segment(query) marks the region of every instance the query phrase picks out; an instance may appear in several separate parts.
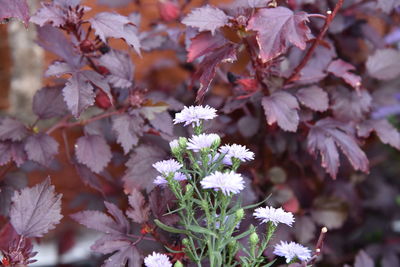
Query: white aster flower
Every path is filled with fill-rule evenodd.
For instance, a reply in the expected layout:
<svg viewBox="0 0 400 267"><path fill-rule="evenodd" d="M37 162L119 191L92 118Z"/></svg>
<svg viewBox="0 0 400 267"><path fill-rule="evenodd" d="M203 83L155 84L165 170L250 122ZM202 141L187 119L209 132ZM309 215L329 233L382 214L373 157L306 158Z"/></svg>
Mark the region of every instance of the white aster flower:
<svg viewBox="0 0 400 267"><path fill-rule="evenodd" d="M286 262L288 263L292 261L292 259L297 258L301 260L302 261L306 261L311 258L311 252L308 248L301 245L292 241L292 242L289 243L282 241L280 242L282 243L275 245L273 253L278 256L281 256L286 258Z"/></svg>
<svg viewBox="0 0 400 267"><path fill-rule="evenodd" d="M261 207L254 210L253 216L261 220L261 223L266 223L270 221L271 222L277 227L278 223L282 223L288 225L288 226L292 226L294 219L293 214L290 212L286 212L281 208L276 209L272 207L268 207L263 208Z"/></svg>
<svg viewBox="0 0 400 267"><path fill-rule="evenodd" d="M148 255L144 260L145 266L148 267L172 267L172 263L170 262L168 257L166 255L154 252L153 253L153 254Z"/></svg>
<svg viewBox="0 0 400 267"><path fill-rule="evenodd" d="M168 182L165 177L161 176L157 176L154 181L153 183L157 185L166 185ZM174 175L174 180L180 181L187 180L187 178L184 174L180 172L176 172Z"/></svg>
<svg viewBox="0 0 400 267"><path fill-rule="evenodd" d="M216 109L212 108L207 105L208 106L202 107L204 106L193 106L187 107L185 106L183 110L175 115L174 124L180 123L184 123L184 127L190 124L196 124L196 126L199 126L200 122L200 120L208 120L212 119L216 117Z"/></svg>
<svg viewBox="0 0 400 267"><path fill-rule="evenodd" d="M223 160L223 163L228 165L232 165L232 158L236 158L243 162L253 160L254 158L254 153L250 151L244 146L236 144L232 144L234 145L225 145L220 147L219 152L223 154L226 154Z"/></svg>
<svg viewBox="0 0 400 267"><path fill-rule="evenodd" d="M206 148L210 148L215 142L220 142L220 138L219 135L215 134L203 134L205 133L198 135L193 135L192 138L189 139L187 148L196 152L198 152L202 149Z"/></svg>
<svg viewBox="0 0 400 267"><path fill-rule="evenodd" d="M177 171L184 166L172 158L168 160L165 160L154 163L152 166L160 173L167 176L171 173L173 173Z"/></svg>
<svg viewBox="0 0 400 267"><path fill-rule="evenodd" d="M228 195L232 193L236 194L240 192L240 191L244 189L244 181L241 175L232 171L227 173L223 173L216 171L216 172L202 179L201 184L204 189L213 189L216 191L222 191L223 194Z"/></svg>
<svg viewBox="0 0 400 267"><path fill-rule="evenodd" d="M176 139L174 140L170 142L169 141L169 145L171 149L172 150L176 148L179 148L179 143L178 139Z"/></svg>

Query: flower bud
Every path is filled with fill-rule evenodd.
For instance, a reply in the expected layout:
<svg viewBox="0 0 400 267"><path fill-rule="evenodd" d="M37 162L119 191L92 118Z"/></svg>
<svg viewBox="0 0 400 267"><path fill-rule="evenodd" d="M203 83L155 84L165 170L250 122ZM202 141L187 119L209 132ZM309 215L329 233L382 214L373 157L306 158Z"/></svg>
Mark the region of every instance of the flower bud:
<svg viewBox="0 0 400 267"><path fill-rule="evenodd" d="M249 240L252 245L256 245L259 241L259 238L256 232L254 232L250 235Z"/></svg>
<svg viewBox="0 0 400 267"><path fill-rule="evenodd" d="M244 211L242 207L241 209L237 210L235 214L236 216L237 221L240 221L244 216Z"/></svg>
<svg viewBox="0 0 400 267"><path fill-rule="evenodd" d="M203 210L208 210L208 204L206 200L202 200L201 202L201 206Z"/></svg>
<svg viewBox="0 0 400 267"><path fill-rule="evenodd" d="M233 240L229 242L228 245L228 249L231 250L235 249L237 245L237 241L235 240Z"/></svg>
<svg viewBox="0 0 400 267"><path fill-rule="evenodd" d="M184 265L178 260L174 265L174 267L184 267Z"/></svg>
<svg viewBox="0 0 400 267"><path fill-rule="evenodd" d="M178 141L179 145L182 150L186 150L188 140L186 139L188 138L183 137L179 137Z"/></svg>
<svg viewBox="0 0 400 267"><path fill-rule="evenodd" d="M213 149L217 149L219 146L221 142L221 140L219 136L218 137L213 143L212 146Z"/></svg>
<svg viewBox="0 0 400 267"><path fill-rule="evenodd" d="M174 140L169 143L170 147L171 150L173 154L178 154L180 153L180 149L178 140L176 139Z"/></svg>
<svg viewBox="0 0 400 267"><path fill-rule="evenodd" d="M187 238L183 238L185 239L182 239L182 243L185 247L189 247L190 245L190 243L188 239Z"/></svg>

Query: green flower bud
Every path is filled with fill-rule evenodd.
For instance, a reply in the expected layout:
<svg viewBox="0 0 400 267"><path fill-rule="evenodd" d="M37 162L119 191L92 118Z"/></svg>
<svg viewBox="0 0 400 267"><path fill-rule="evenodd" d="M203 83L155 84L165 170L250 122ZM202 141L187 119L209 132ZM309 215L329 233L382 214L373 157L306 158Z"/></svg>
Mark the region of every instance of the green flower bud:
<svg viewBox="0 0 400 267"><path fill-rule="evenodd" d="M208 202L206 200L202 200L201 202L201 206L203 210L208 210Z"/></svg>
<svg viewBox="0 0 400 267"><path fill-rule="evenodd" d="M178 260L174 265L174 267L184 267L184 265Z"/></svg>
<svg viewBox="0 0 400 267"><path fill-rule="evenodd" d="M185 237L182 241L182 243L185 247L189 247L190 245L190 241L186 238Z"/></svg>
<svg viewBox="0 0 400 267"><path fill-rule="evenodd" d="M259 238L256 232L254 232L250 235L249 240L252 245L256 245L259 241Z"/></svg>
<svg viewBox="0 0 400 267"><path fill-rule="evenodd" d="M238 210L237 210L235 214L236 216L237 221L243 220L241 219L243 218L245 214L244 213L244 209L242 208Z"/></svg>
<svg viewBox="0 0 400 267"><path fill-rule="evenodd" d="M183 137L179 137L178 141L179 145L182 150L186 150L188 140L186 139L188 138Z"/></svg>
<svg viewBox="0 0 400 267"><path fill-rule="evenodd" d="M229 242L228 245L228 249L231 250L235 249L237 245L237 241L235 240L233 240Z"/></svg>

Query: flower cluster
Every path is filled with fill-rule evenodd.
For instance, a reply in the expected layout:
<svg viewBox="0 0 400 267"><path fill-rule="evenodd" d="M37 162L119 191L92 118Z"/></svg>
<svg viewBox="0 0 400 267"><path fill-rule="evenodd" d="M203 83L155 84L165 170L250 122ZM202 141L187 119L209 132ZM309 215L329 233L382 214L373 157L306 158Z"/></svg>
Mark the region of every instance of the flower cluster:
<svg viewBox="0 0 400 267"><path fill-rule="evenodd" d="M237 205L231 205L232 196L241 192L246 187L242 175L236 172L242 162L254 160L254 154L245 146L237 144L224 145L220 146L221 140L220 135L213 133L202 133L203 120L209 120L216 117L216 110L208 106L190 106L177 113L174 122L192 126L195 134L189 138L181 137L168 143L175 158L158 162L152 165L161 174L155 178L154 183L163 186L168 185L176 197L180 206L176 209L180 214L182 224L189 233L192 229L196 229L182 241L185 247L184 252L196 263L202 256L195 256L198 251L210 251L209 261L215 263L214 255L219 253L213 245L218 239L221 243L231 244L230 252L233 258L238 248L235 244L236 240L231 235L236 232L245 214L244 209ZM248 257L243 257L243 266L253 266L257 263L264 261L262 253L266 248L278 224L285 224L291 227L294 222L294 215L279 208L267 207L256 208L252 215L262 223L267 223L267 232L262 241L252 225L248 231L249 235L249 250ZM295 259L306 261L311 258L311 251L307 248L294 242L282 242L275 246L273 253L278 256L284 256L288 263ZM145 258L145 263L147 267L172 266L166 255L154 253ZM189 223L198 220L195 214L200 214L208 229L200 229L198 225L193 225ZM178 231L168 226L164 226L158 222L158 226L165 230L173 232ZM175 181L186 181L186 187ZM193 235L203 234L203 236L192 239Z"/></svg>

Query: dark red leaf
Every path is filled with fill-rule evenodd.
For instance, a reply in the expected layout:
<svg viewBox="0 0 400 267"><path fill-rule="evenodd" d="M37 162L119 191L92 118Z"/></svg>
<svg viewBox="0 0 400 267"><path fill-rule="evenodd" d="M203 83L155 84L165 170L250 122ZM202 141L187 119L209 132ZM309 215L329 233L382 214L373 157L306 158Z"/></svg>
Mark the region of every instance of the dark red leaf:
<svg viewBox="0 0 400 267"><path fill-rule="evenodd" d="M217 33L213 35L209 32L202 32L191 39L191 42L189 47L188 50L187 62L191 62L200 57L207 54L220 47L226 44L228 42L222 34L217 32Z"/></svg>
<svg viewBox="0 0 400 267"><path fill-rule="evenodd" d="M0 0L0 22L6 19L11 18L16 18L22 20L25 24L25 26L28 26L29 18L29 8L27 3L26 0Z"/></svg>
<svg viewBox="0 0 400 267"><path fill-rule="evenodd" d="M329 100L328 95L323 89L319 87L314 85L315 86L312 86L300 89L296 92L296 95L300 102L307 107L313 110L318 111L325 111L328 109L329 105Z"/></svg>
<svg viewBox="0 0 400 267"><path fill-rule="evenodd" d="M62 88L59 86L54 86L52 87L44 87L36 92L33 99L33 106L32 104L33 112L41 119L47 119L55 117L61 117L67 113L67 107L64 101L62 93Z"/></svg>
<svg viewBox="0 0 400 267"><path fill-rule="evenodd" d="M137 113L125 114L120 115L112 117L112 128L115 132L117 137L117 142L123 147L125 155L130 151L132 147L137 145L140 137L143 133L144 119Z"/></svg>
<svg viewBox="0 0 400 267"><path fill-rule="evenodd" d="M262 61L266 62L278 56L287 50L289 43L291 43L301 49L305 49L306 45L306 41L310 40L312 37L311 31L306 24L309 21L306 12L298 12L296 13L285 7L280 6L275 8L261 9L250 19L247 29L257 31L257 39L260 49L260 53L259 55Z"/></svg>
<svg viewBox="0 0 400 267"><path fill-rule="evenodd" d="M63 216L61 214L61 200L62 194L55 194L54 187L50 183L50 178L47 179L33 187L29 188L25 188L20 191L15 193L12 199L12 204L10 212L10 221L17 233L26 237L41 237L50 230L52 230L60 221Z"/></svg>
<svg viewBox="0 0 400 267"><path fill-rule="evenodd" d="M199 31L211 31L212 35L219 28L224 26L228 23L229 17L221 10L215 7L209 6L211 5L207 5L202 7L194 9L193 11L182 20L182 23L188 26L194 27L199 29Z"/></svg>
<svg viewBox="0 0 400 267"><path fill-rule="evenodd" d="M365 121L358 125L358 135L362 137L368 137L373 130L384 144L389 144L395 148L400 150L400 134L396 128L392 125L385 119L379 120L369 120Z"/></svg>
<svg viewBox="0 0 400 267"><path fill-rule="evenodd" d="M333 89L332 93L332 97L333 103L331 107L336 118L343 121L359 121L363 119L369 111L371 106L372 98L367 90L351 91L344 87L338 86Z"/></svg>
<svg viewBox="0 0 400 267"><path fill-rule="evenodd" d="M89 167L92 171L96 173L100 173L107 165L110 161L112 157L111 149L110 148L106 141L102 136L98 135L87 135L79 138L76 143L75 148L76 155L79 162Z"/></svg>
<svg viewBox="0 0 400 267"><path fill-rule="evenodd" d="M279 127L286 131L296 132L299 122L299 117L298 112L299 106L297 101L295 97L287 92L281 91L277 91L269 96L262 97L262 105L264 109L268 124L271 125L277 123Z"/></svg>
<svg viewBox="0 0 400 267"><path fill-rule="evenodd" d="M55 139L48 135L41 133L32 135L27 138L25 145L25 150L27 154L29 159L45 166L49 166L54 157L58 152L59 143Z"/></svg>
<svg viewBox="0 0 400 267"><path fill-rule="evenodd" d="M10 117L4 117L0 122L0 140L3 141L9 140L14 141L20 141L26 137L28 133L27 129L24 124L17 120Z"/></svg>
<svg viewBox="0 0 400 267"><path fill-rule="evenodd" d="M199 100L203 98L205 93L208 91L211 82L215 74L217 66L221 63L226 62L232 62L236 60L236 44L228 43L216 49L211 53L203 59L199 66L198 70L196 72L193 77L193 81L199 81L200 85L197 95L196 99Z"/></svg>
<svg viewBox="0 0 400 267"><path fill-rule="evenodd" d="M135 222L141 224L147 221L148 221L149 217L150 207L149 207L140 191L134 188L131 192L128 199L129 199L129 203L130 207L126 212L127 216Z"/></svg>
<svg viewBox="0 0 400 267"><path fill-rule="evenodd" d="M381 49L377 50L374 54L369 56L366 65L368 71L371 76L377 79L384 80L388 80L396 78L400 75L400 53L397 49L387 48L385 49Z"/></svg>
<svg viewBox="0 0 400 267"><path fill-rule="evenodd" d="M375 265L373 260L372 259L365 251L361 250L357 253L355 260L354 267L374 267Z"/></svg>
<svg viewBox="0 0 400 267"><path fill-rule="evenodd" d="M350 128L347 124L334 120L330 118L326 118L318 121L310 130L307 141L308 143L308 149L311 154L315 155L320 154L322 159L322 165L331 176L331 177L335 179L337 174L340 163L339 160L339 155L337 147L339 147L344 154L348 158L354 169L363 171L364 172L368 172L368 167L369 163L365 154L358 145L353 133L354 130Z"/></svg>
<svg viewBox="0 0 400 267"><path fill-rule="evenodd" d="M356 89L360 89L361 87L361 77L355 74L350 72L351 71L355 70L354 66L340 59L338 59L333 61L328 65L327 71L342 79L351 86Z"/></svg>
<svg viewBox="0 0 400 267"><path fill-rule="evenodd" d="M134 188L139 189L145 189L148 193L154 187L153 180L157 177L158 173L151 165L156 162L165 158L166 154L163 150L157 147L149 145L141 145L136 147L126 165L128 169L123 177L125 192L131 192Z"/></svg>

